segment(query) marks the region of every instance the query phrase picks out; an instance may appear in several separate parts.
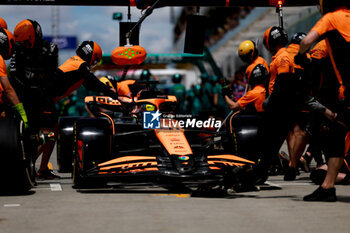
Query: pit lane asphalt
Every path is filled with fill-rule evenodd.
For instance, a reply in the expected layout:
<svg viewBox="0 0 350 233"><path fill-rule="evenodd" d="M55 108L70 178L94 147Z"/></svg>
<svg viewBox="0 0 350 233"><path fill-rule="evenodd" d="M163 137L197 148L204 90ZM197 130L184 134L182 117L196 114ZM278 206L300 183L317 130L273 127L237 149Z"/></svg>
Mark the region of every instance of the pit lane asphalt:
<svg viewBox="0 0 350 233"><path fill-rule="evenodd" d="M207 233L236 232L240 233L301 232L315 232L322 233L349 232L350 224L349 218L350 198L350 186L337 186L338 203L307 203L302 201L302 197L317 188L308 181L308 174L302 172L295 182L284 182L282 176L273 176L268 179L269 185L262 186L260 191L256 192L234 193L224 197L192 197L186 193L180 194L172 194L161 188L155 187L147 187L141 188L135 187L95 190L83 192L72 188L72 182L69 174L60 174L62 179L54 181L39 181L37 186L28 195L16 196L0 196L0 233L7 233L71 233L83 232L88 233L130 233L134 232L151 233L176 233L196 232ZM55 162L55 153L51 160Z"/></svg>

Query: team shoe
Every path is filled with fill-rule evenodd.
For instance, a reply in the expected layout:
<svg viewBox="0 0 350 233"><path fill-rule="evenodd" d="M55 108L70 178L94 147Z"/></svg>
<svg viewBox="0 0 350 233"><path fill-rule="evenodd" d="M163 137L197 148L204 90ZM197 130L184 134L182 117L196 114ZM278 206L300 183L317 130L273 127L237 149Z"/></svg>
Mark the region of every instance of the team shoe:
<svg viewBox="0 0 350 233"><path fill-rule="evenodd" d="M306 201L313 202L311 201L318 202L335 202L337 201L336 192L336 188L324 189L320 186L311 194L306 196L304 196L303 200Z"/></svg>
<svg viewBox="0 0 350 233"><path fill-rule="evenodd" d="M297 173L297 169L293 167L288 167L286 171L285 170L284 180L287 181L294 181L296 178Z"/></svg>
<svg viewBox="0 0 350 233"><path fill-rule="evenodd" d="M313 157L311 157L306 154L305 154L303 155L302 155L300 159L300 163L299 163L301 168L303 171L308 173L309 171L310 173L310 166L309 166L311 162L312 158Z"/></svg>
<svg viewBox="0 0 350 233"><path fill-rule="evenodd" d="M52 171L54 170L48 169L46 170L38 170L37 173L37 178L40 180L47 180L60 179L61 177L57 175Z"/></svg>
<svg viewBox="0 0 350 233"><path fill-rule="evenodd" d="M288 169L289 165L289 161L290 159L287 153L283 151L281 151L279 155L280 162L282 167L284 171Z"/></svg>

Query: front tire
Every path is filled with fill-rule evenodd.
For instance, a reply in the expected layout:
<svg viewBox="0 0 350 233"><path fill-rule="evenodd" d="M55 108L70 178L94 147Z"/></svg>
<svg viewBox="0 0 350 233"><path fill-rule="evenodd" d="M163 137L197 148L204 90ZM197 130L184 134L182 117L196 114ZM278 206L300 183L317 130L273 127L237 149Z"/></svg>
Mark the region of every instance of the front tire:
<svg viewBox="0 0 350 233"><path fill-rule="evenodd" d="M74 188L87 188L99 186L105 184L104 180L99 181L98 179L89 177L88 174L89 170L95 167L100 163L107 161L111 159L112 132L109 121L105 119L101 118L87 118L79 120L75 124L74 138L75 146L74 166L73 173L73 178Z"/></svg>
<svg viewBox="0 0 350 233"><path fill-rule="evenodd" d="M73 152L74 142L74 138L73 129L75 121L76 121L81 117L62 117L59 121L59 126L57 144L57 159L58 171L61 173L71 173L72 171L72 166L74 154Z"/></svg>

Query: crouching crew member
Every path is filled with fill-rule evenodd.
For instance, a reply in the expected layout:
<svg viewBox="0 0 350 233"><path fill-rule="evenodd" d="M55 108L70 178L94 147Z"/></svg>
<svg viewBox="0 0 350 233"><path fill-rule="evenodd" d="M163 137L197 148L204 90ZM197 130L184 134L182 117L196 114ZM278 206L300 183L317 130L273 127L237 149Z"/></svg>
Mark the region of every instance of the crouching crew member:
<svg viewBox="0 0 350 233"><path fill-rule="evenodd" d="M252 71L249 72L248 80L248 84L251 86L251 90L250 90L242 97L236 102L228 97L229 94L226 90L222 92L225 98L225 100L231 110L245 110L249 112L263 112L263 103L265 99L266 95L266 91L265 86L268 79L268 72L266 68L261 64L259 64L254 67Z"/></svg>

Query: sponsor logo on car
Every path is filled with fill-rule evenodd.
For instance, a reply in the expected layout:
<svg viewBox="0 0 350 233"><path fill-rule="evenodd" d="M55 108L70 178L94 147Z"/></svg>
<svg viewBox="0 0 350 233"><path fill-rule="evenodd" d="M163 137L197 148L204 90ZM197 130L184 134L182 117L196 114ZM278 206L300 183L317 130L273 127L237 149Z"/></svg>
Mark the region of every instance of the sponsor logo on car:
<svg viewBox="0 0 350 233"><path fill-rule="evenodd" d="M189 160L189 156L183 155L178 157L179 159L180 160L185 161Z"/></svg>
<svg viewBox="0 0 350 233"><path fill-rule="evenodd" d="M144 119L143 120L143 125L144 129L163 129L196 128L200 128L198 129L207 128L220 128L222 124L223 123L219 120L214 119L216 118L210 118L206 120L199 120L195 118L194 117L193 119L191 115L181 115L181 117L187 116L184 118L176 119L176 117L169 117L175 115L162 115L162 113L157 110L158 111L144 112L143 115Z"/></svg>

